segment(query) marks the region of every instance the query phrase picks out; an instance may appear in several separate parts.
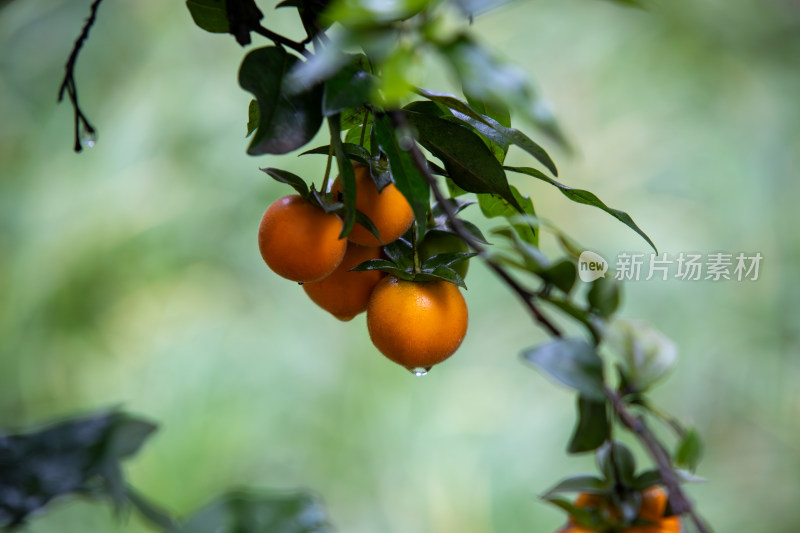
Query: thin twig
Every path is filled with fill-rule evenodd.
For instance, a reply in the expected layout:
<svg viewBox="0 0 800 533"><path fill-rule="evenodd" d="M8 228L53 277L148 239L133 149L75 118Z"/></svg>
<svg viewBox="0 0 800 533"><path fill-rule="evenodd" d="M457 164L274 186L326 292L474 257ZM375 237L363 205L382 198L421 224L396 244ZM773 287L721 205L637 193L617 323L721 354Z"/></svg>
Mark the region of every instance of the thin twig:
<svg viewBox="0 0 800 533"><path fill-rule="evenodd" d="M102 0L94 0L90 8L90 14L85 23L79 36L75 42L72 50L65 66L65 75L59 90L58 97L58 102L62 102L65 91L67 93L74 109L74 135L75 139L74 150L78 152L82 151L81 136L81 126L85 129L86 133L94 136L95 130L81 109L78 102L77 86L74 77L74 71L77 58L88 36L90 29L94 25L98 9Z"/></svg>
<svg viewBox="0 0 800 533"><path fill-rule="evenodd" d="M308 52L302 43L294 41L261 25L254 25L251 29L257 33L271 40L276 44L286 46L304 55Z"/></svg>
<svg viewBox="0 0 800 533"><path fill-rule="evenodd" d="M603 387L610 402L611 407L617 414L622 424L636 435L657 465L664 484L668 490L673 511L678 515L688 514L697 529L698 533L711 533L710 527L705 524L682 489L668 453L647 426L642 418L634 415L620 395L607 387ZM510 276L504 267L489 258L486 250L463 225L457 217L454 209L444 196L428 166L424 156L415 141L409 150L415 165L430 186L435 198L444 212L450 225L461 238L484 259L486 264L500 277L505 281L524 303L535 320L557 338L563 337L562 332L543 315L534 302L537 295L526 289ZM393 111L388 113L395 127L399 129L409 127L401 111Z"/></svg>

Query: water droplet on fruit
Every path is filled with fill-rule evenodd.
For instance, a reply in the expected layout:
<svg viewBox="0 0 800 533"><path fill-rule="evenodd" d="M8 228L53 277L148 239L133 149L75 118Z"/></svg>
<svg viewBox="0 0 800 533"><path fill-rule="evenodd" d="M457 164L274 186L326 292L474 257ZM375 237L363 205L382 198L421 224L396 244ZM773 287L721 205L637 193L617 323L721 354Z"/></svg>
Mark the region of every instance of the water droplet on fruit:
<svg viewBox="0 0 800 533"><path fill-rule="evenodd" d="M415 367L409 369L412 374L416 377L422 377L426 375L427 375L431 368L431 367L424 368L422 367Z"/></svg>

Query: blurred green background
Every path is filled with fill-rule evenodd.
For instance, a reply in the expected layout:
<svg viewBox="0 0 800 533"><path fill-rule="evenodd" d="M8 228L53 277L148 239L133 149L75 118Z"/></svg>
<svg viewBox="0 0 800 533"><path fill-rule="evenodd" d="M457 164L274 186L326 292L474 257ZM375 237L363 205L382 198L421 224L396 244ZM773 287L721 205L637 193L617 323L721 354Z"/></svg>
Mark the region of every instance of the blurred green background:
<svg viewBox="0 0 800 533"><path fill-rule="evenodd" d="M63 67L90 1L17 0L0 12L0 427L22 428L33 423L117 404L160 423L161 430L127 468L132 484L177 514L186 514L230 486L312 489L322 495L339 532L550 532L564 517L536 499L559 478L592 469L591 457L569 458L564 451L574 416L572 395L521 363L518 352L545 339L499 281L473 261L466 296L472 315L467 339L456 356L421 380L381 358L368 339L363 316L342 324L314 306L296 285L276 277L263 265L255 243L256 226L265 207L286 190L257 170L276 165L318 181L325 159L245 156L244 130L249 96L237 86L236 75L244 51L229 37L208 34L194 27L183 2L106 2L76 69L81 101L100 131L97 146L77 156L71 150L72 108L54 105ZM690 488L702 511L720 533L796 532L800 519L800 388L800 282L800 218L796 204L800 191L800 3L788 0L657 1L648 12L587 0L541 0L513 4L477 19L473 29L502 56L522 66L551 102L578 150L573 156L552 147L564 182L592 190L609 205L628 211L665 252L761 252L764 258L757 282L628 282L623 316L648 319L676 341L681 351L677 368L656 394L663 407L700 429L708 446L699 473L710 481ZM534 198L539 212L609 259L621 251L650 253L642 239L598 209L572 204L552 188L517 177L514 183ZM118 524L106 506L81 502L58 503L31 524L29 532L145 531L136 518ZM268 14L267 26L301 36L290 9ZM511 162L530 165L518 152Z"/></svg>

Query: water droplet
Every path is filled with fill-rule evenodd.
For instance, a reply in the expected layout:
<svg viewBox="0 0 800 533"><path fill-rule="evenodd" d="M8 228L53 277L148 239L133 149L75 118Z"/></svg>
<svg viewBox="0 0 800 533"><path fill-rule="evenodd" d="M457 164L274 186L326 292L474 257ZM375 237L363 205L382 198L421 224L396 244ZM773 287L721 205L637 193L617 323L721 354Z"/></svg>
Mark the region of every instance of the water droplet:
<svg viewBox="0 0 800 533"><path fill-rule="evenodd" d="M80 141L82 146L89 148L93 148L96 144L97 138L96 132L93 130L83 129L80 136Z"/></svg>
<svg viewBox="0 0 800 533"><path fill-rule="evenodd" d="M412 374L416 377L422 377L428 374L432 367L415 367L409 369Z"/></svg>

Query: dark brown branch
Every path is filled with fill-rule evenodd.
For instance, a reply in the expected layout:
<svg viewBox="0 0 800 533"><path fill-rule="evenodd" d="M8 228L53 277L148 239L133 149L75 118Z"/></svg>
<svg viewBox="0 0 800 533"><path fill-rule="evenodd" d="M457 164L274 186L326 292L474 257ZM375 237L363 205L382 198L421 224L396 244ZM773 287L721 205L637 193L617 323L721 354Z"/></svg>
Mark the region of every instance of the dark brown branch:
<svg viewBox="0 0 800 533"><path fill-rule="evenodd" d="M633 432L645 447L655 462L661 475L662 482L668 491L670 502L673 512L677 515L688 514L699 533L711 533L711 529L703 521L697 513L693 505L686 495L681 486L678 477L673 468L671 459L668 453L647 426L643 418L635 416L629 409L622 397L618 393L605 386L605 393L623 425Z"/></svg>
<svg viewBox="0 0 800 533"><path fill-rule="evenodd" d="M299 42L294 41L263 26L258 25L251 28L255 32L271 40L276 44L282 45L290 48L306 56L307 51L304 44Z"/></svg>
<svg viewBox="0 0 800 533"><path fill-rule="evenodd" d="M451 204L444 196L428 166L425 158L415 141L409 150L415 165L431 187L435 198L443 210L452 228L472 249L482 257L487 265L508 285L513 289L528 309L536 321L554 337L564 337L559 328L548 319L539 309L534 302L536 294L526 289L507 273L505 269L489 258L486 250L464 226L458 218ZM396 128L407 128L408 125L404 116L401 111L393 111L388 113L393 123Z"/></svg>
<svg viewBox="0 0 800 533"><path fill-rule="evenodd" d="M95 135L95 129L91 124L81 109L78 100L77 87L74 77L74 71L77 58L88 36L90 29L94 24L96 19L97 11L102 0L94 0L90 9L90 14L85 23L79 36L75 42L65 67L65 76L60 87L58 97L58 102L62 102L65 91L67 93L74 109L74 135L75 139L74 150L79 153L82 149L81 136L81 128L90 136Z"/></svg>
<svg viewBox="0 0 800 533"><path fill-rule="evenodd" d="M633 414L621 396L610 388L605 387L605 393L609 400L612 408L624 426L634 433L656 463L664 485L668 491L673 512L678 515L688 514L699 533L711 533L711 529L703 521L681 487L669 454L647 426L642 418ZM563 337L562 332L543 315L534 302L537 295L526 289L510 276L504 267L491 260L485 249L463 225L457 217L452 205L444 196L428 166L425 158L415 141L409 150L415 165L429 184L436 200L442 208L451 226L462 239L484 259L486 264L518 295L536 321L555 337ZM395 128L407 128L408 125L401 111L393 111L388 113Z"/></svg>

